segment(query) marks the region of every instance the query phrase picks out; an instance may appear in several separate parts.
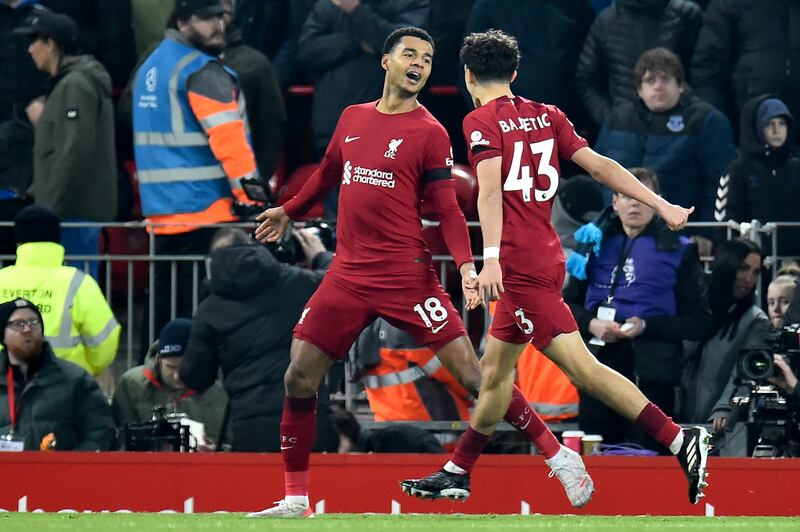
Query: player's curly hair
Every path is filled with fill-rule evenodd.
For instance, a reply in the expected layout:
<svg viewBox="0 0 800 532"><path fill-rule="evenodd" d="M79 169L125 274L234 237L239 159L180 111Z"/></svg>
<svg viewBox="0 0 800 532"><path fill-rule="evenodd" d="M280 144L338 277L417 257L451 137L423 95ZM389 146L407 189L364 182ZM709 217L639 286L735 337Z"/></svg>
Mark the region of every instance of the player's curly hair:
<svg viewBox="0 0 800 532"><path fill-rule="evenodd" d="M510 81L520 62L520 53L517 41L514 37L496 29L492 29L481 33L473 33L465 37L463 46L460 52L460 59L474 75L479 82L506 82Z"/></svg>
<svg viewBox="0 0 800 532"><path fill-rule="evenodd" d="M415 37L430 43L432 49L435 48L432 36L426 31L417 27L404 27L394 30L386 39L383 46L382 54L391 54L394 49L403 37L408 36Z"/></svg>

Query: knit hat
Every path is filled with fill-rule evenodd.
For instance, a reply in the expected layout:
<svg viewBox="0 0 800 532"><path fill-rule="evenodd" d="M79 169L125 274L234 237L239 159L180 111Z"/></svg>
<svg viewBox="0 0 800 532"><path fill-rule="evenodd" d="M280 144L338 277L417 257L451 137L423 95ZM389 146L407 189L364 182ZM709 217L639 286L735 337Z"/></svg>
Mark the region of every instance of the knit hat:
<svg viewBox="0 0 800 532"><path fill-rule="evenodd" d="M162 329L159 335L159 349L158 354L162 357L176 357L183 356L187 346L191 327L191 320L183 318L178 318L167 323Z"/></svg>
<svg viewBox="0 0 800 532"><path fill-rule="evenodd" d="M2 332L0 332L0 340L4 339L4 331L12 314L17 310L27 308L31 309L35 313L42 324L43 324L43 319L41 313L36 305L32 302L26 299L18 298L0 304L0 325Z"/></svg>
<svg viewBox="0 0 800 532"><path fill-rule="evenodd" d="M30 205L20 210L15 216L13 232L16 243L21 244L31 242L49 242L60 243L61 237L60 220L54 213L38 205Z"/></svg>

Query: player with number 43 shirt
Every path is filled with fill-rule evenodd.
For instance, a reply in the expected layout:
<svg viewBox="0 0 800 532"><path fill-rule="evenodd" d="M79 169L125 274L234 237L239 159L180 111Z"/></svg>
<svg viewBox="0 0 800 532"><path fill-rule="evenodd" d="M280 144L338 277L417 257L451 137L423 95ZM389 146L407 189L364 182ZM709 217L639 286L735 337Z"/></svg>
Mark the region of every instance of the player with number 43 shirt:
<svg viewBox="0 0 800 532"><path fill-rule="evenodd" d="M467 430L461 437L451 459L441 470L422 479L405 480L400 484L407 493L435 498L449 496L457 488L461 496L469 493L469 474L509 403L515 363L528 341L532 343L561 368L575 385L621 414L676 455L688 481L690 503L697 503L705 486L708 433L702 426L682 429L643 395L631 381L597 361L584 344L571 313L559 293L564 279L564 258L558 237L550 223L550 210L559 182L559 158L572 160L605 186L653 208L672 230L682 229L693 209L671 204L648 189L618 163L591 150L559 108L531 101L513 94L511 87L521 55L516 39L499 30L467 35L460 55L465 67L465 83L476 109L466 116L463 125L471 163L476 169L479 185L478 208L484 245L484 263L478 278L479 295L499 301L481 362L482 379L479 397ZM578 455L564 447L540 448L555 475L562 481L570 500L585 505L592 496L593 486ZM620 335L629 339L644 333L643 324L628 330L620 329Z"/></svg>
<svg viewBox="0 0 800 532"><path fill-rule="evenodd" d="M559 294L564 275L564 257L559 239L550 221L551 209L559 183L559 158L569 159L577 150L588 146L587 141L576 133L572 124L557 107L532 101L519 96L502 96L475 109L464 118L463 125L471 165L476 168L482 161L498 157L501 161L503 216L500 263L502 267L505 292L498 305L492 325L492 334L502 340L513 343L524 343L531 339L538 349L546 347L555 335L577 329L574 319ZM528 297L533 290L535 297Z"/></svg>

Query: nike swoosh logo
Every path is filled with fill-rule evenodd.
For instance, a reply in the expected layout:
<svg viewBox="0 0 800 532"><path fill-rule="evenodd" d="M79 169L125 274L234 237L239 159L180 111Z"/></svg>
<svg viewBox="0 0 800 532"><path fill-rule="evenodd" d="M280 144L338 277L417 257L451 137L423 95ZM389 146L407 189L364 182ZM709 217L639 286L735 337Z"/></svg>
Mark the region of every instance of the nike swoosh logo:
<svg viewBox="0 0 800 532"><path fill-rule="evenodd" d="M449 323L449 320L437 327L432 328L432 333L435 334L437 333L444 327Z"/></svg>
<svg viewBox="0 0 800 532"><path fill-rule="evenodd" d="M280 449L281 451L291 449L295 447L293 446L280 446Z"/></svg>
<svg viewBox="0 0 800 532"><path fill-rule="evenodd" d="M527 422L526 422L524 426L521 426L519 430L525 430L529 425L532 419L532 415L531 417L529 417Z"/></svg>
<svg viewBox="0 0 800 532"><path fill-rule="evenodd" d="M350 137L351 136L346 136L346 138L344 140L345 143L349 143L353 141L357 140L361 138L360 136Z"/></svg>

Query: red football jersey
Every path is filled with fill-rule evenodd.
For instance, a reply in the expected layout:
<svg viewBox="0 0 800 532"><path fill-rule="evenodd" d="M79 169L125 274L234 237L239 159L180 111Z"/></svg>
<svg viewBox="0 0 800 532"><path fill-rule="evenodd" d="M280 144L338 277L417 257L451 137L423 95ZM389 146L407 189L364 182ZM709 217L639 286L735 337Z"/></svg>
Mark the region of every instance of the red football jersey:
<svg viewBox="0 0 800 532"><path fill-rule="evenodd" d="M481 160L502 156L503 224L500 258L505 277L525 276L536 279L538 269L548 269L564 262L560 241L550 221L551 209L558 187L560 176L559 158L568 159L580 148L588 146L587 142L575 132L573 125L558 107L538 103L518 96L513 98L504 96L491 101L469 113L463 121L463 130L467 144L470 163L474 169Z"/></svg>
<svg viewBox="0 0 800 532"><path fill-rule="evenodd" d="M340 180L336 254L330 270L346 275L368 276L377 273L412 273L428 270L431 255L423 238L420 209L425 186L434 181L451 180L452 149L446 129L422 106L406 113L386 114L376 110L377 101L348 107L341 116L319 170L320 178L324 188ZM295 199L284 205L291 218L296 207ZM381 277L380 282L385 283L391 280Z"/></svg>

